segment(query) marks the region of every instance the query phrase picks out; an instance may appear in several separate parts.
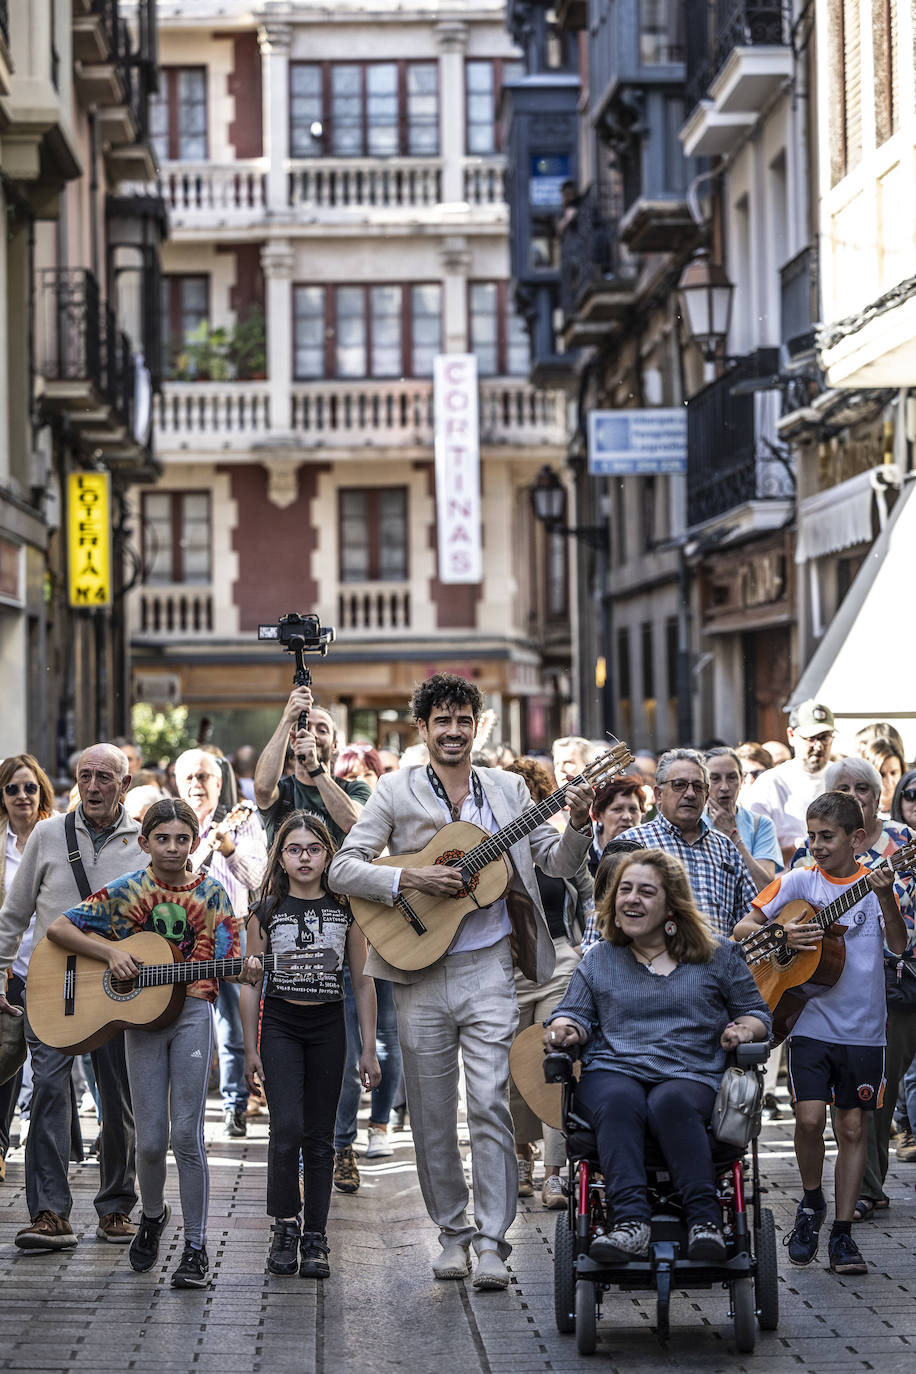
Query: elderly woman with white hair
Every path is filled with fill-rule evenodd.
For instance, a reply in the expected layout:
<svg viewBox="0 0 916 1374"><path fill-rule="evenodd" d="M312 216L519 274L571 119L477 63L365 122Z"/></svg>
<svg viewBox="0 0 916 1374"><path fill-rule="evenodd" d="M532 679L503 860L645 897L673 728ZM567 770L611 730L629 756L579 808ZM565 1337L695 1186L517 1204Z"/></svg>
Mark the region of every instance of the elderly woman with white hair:
<svg viewBox="0 0 916 1374"><path fill-rule="evenodd" d="M890 1203L883 1189L888 1167L888 1153L899 1082L916 1055L916 1013L891 1005L888 1009L885 1073L887 1085L882 1106L873 1113L867 1113L867 1163L860 1196L854 1212L854 1220L860 1221L888 1208ZM883 819L878 813L883 780L876 767L864 758L851 756L828 765L824 775L825 789L852 793L861 804L865 822L865 848L857 857L866 868L873 866L916 838L901 822ZM916 911L916 881L907 873L896 877L894 891L909 934L908 954L913 952ZM806 843L793 857L791 867L811 867L813 862Z"/></svg>

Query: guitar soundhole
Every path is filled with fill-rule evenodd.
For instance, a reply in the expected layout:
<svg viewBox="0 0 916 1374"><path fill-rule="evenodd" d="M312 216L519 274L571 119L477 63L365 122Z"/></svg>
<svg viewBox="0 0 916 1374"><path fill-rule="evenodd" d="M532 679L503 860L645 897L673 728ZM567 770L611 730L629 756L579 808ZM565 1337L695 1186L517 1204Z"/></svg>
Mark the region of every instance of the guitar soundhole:
<svg viewBox="0 0 916 1374"><path fill-rule="evenodd" d="M437 864L456 863L464 857L465 851L453 850L444 851L435 861ZM471 876L469 884L461 889L457 895L459 898L465 896L476 889L479 883L479 874L475 874Z"/></svg>
<svg viewBox="0 0 916 1374"><path fill-rule="evenodd" d="M103 986L108 996L117 1001L130 1001L139 994L140 989L134 979L113 979L110 970L103 975Z"/></svg>

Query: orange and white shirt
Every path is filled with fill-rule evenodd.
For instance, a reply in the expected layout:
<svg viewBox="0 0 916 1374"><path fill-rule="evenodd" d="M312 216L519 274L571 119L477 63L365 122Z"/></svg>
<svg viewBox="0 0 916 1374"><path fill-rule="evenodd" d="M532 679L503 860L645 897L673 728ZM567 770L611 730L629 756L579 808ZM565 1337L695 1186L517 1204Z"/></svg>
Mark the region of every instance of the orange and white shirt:
<svg viewBox="0 0 916 1374"><path fill-rule="evenodd" d="M884 921L876 894L869 889L868 893L842 917L846 956L843 970L836 985L810 998L788 1037L802 1036L836 1044L864 1046L883 1046L886 1042L886 1002L883 962ZM803 900L821 910L842 894L843 889L867 875L868 869L860 864L854 874L845 878L831 877L816 865L809 869L795 869L776 878L755 899L753 904L773 920L790 901Z"/></svg>

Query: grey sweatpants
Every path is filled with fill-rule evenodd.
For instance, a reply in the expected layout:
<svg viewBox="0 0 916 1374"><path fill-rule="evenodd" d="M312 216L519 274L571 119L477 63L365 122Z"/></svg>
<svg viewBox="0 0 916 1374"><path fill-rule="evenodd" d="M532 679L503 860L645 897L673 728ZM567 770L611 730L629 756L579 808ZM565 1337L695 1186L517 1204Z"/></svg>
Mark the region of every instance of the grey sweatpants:
<svg viewBox="0 0 916 1374"><path fill-rule="evenodd" d="M159 1031L125 1030L125 1046L136 1133L136 1167L143 1214L155 1218L163 1214L167 1151L170 1139L177 1166L185 1242L197 1248L205 1245L209 1187L209 1174L204 1142L206 1098L212 1050L212 1011L210 1003L189 995L177 1020Z"/></svg>

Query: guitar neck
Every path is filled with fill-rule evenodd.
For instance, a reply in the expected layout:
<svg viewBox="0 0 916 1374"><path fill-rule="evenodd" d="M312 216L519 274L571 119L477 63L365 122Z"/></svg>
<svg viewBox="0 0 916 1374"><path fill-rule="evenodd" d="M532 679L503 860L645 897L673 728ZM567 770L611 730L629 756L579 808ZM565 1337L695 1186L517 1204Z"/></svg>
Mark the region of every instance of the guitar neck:
<svg viewBox="0 0 916 1374"><path fill-rule="evenodd" d="M871 891L867 876L864 875L846 889L832 902L815 916L814 922L826 931ZM889 866L894 867L892 859L884 858L872 867L872 872Z"/></svg>
<svg viewBox="0 0 916 1374"><path fill-rule="evenodd" d="M518 817L501 830L481 841L465 854L460 862L461 869L472 874L477 873L505 853L515 844L565 807L567 787L585 782L584 776L580 775L541 801L528 808Z"/></svg>
<svg viewBox="0 0 916 1374"><path fill-rule="evenodd" d="M142 966L136 981L139 987L149 987L180 983L187 983L216 978L229 978L237 976L243 971L244 957L220 959ZM277 955L260 955L266 973L276 969Z"/></svg>

